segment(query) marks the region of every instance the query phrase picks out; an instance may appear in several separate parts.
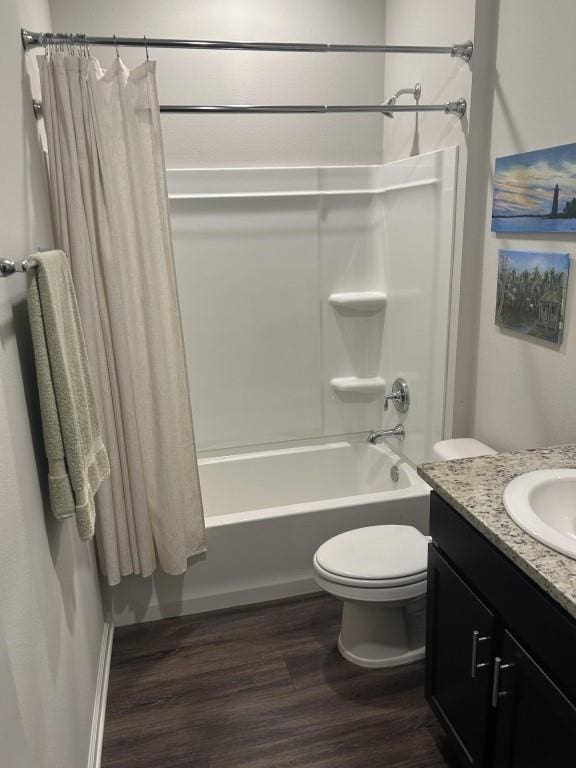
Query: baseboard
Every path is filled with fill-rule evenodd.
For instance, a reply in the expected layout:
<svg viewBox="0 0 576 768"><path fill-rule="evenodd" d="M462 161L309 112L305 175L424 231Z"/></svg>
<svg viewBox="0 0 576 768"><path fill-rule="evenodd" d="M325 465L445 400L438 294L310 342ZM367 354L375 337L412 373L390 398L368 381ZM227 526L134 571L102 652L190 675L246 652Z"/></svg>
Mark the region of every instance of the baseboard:
<svg viewBox="0 0 576 768"><path fill-rule="evenodd" d="M116 626L130 625L136 623L152 621L175 617L223 610L229 608L268 602L297 596L310 594L321 590L312 577L269 584L265 584L233 591L186 597L177 603L168 602L151 604L135 618L134 614L127 610L114 616Z"/></svg>
<svg viewBox="0 0 576 768"><path fill-rule="evenodd" d="M114 630L114 624L105 621L102 636L95 696L87 768L100 768L107 699L109 676Z"/></svg>
<svg viewBox="0 0 576 768"><path fill-rule="evenodd" d="M255 587L214 595L184 599L180 607L180 615L189 615L197 613L204 613L253 604L264 603L276 600L309 594L320 590L313 578L305 578L291 581L260 585Z"/></svg>

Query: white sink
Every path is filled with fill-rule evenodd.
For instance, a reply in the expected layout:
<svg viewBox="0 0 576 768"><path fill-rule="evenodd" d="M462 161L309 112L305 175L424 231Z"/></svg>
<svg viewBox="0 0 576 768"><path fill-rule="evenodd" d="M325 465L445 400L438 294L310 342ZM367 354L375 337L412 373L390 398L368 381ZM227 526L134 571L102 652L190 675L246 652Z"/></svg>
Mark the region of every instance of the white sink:
<svg viewBox="0 0 576 768"><path fill-rule="evenodd" d="M505 508L512 519L530 535L551 548L576 560L576 469L545 469L527 473L516 478L508 484L504 491L503 498Z"/></svg>

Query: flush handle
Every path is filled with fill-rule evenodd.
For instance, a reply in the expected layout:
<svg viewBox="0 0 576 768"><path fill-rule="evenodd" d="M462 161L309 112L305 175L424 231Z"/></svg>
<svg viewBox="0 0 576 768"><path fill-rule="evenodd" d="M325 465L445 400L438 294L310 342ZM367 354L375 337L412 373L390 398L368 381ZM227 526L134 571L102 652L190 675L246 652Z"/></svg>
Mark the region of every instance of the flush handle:
<svg viewBox="0 0 576 768"><path fill-rule="evenodd" d="M477 659L478 655L478 648L479 644L490 640L490 636L482 636L478 630L474 630L472 634L471 672L471 677L475 679L479 669L489 666L489 662L484 662L478 663Z"/></svg>

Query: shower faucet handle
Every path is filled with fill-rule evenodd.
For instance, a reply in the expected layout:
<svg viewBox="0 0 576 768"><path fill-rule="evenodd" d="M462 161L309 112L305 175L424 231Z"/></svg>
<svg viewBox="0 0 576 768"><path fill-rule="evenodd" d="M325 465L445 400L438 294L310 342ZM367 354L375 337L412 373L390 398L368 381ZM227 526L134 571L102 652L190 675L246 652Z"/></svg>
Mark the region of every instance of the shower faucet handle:
<svg viewBox="0 0 576 768"><path fill-rule="evenodd" d="M409 410L410 402L410 394L407 382L403 378L399 377L393 382L391 394L385 395L384 410L388 410L390 401L392 401L396 409L400 413L405 413Z"/></svg>

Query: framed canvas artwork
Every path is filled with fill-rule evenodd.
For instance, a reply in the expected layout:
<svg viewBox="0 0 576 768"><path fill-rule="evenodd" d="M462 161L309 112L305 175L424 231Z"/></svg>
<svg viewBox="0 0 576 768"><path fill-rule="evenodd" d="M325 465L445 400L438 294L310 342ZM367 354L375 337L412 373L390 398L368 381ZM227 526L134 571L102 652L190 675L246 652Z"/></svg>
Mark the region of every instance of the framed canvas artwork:
<svg viewBox="0 0 576 768"><path fill-rule="evenodd" d="M496 310L496 323L508 329L559 344L562 340L570 260L569 253L549 253L499 250Z"/></svg>
<svg viewBox="0 0 576 768"><path fill-rule="evenodd" d="M576 143L498 158L495 167L492 220L492 231L497 232L535 233L540 232L576 232Z"/></svg>

